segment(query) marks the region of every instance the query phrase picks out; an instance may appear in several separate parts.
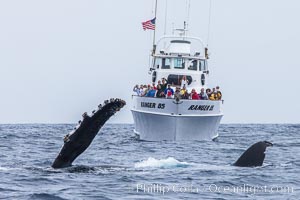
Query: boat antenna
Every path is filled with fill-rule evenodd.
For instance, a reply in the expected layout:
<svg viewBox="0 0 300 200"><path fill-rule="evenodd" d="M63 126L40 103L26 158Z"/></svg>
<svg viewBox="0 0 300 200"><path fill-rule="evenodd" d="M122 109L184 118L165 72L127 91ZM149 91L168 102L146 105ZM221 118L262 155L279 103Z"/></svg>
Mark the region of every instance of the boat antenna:
<svg viewBox="0 0 300 200"><path fill-rule="evenodd" d="M164 31L164 35L166 35L167 26L167 22L168 8L168 0L166 0L165 9L165 22Z"/></svg>
<svg viewBox="0 0 300 200"><path fill-rule="evenodd" d="M166 2L165 5L165 20L164 31L164 35L168 34L167 33L167 23L168 9L168 0L164 1ZM166 40L164 43L164 48L166 48Z"/></svg>
<svg viewBox="0 0 300 200"><path fill-rule="evenodd" d="M212 0L210 0L209 5L209 12L208 27L207 42L207 46L208 48L209 40L210 33L211 21L211 16L212 4Z"/></svg>
<svg viewBox="0 0 300 200"><path fill-rule="evenodd" d="M175 29L174 22L172 22L172 35L176 34L175 33Z"/></svg>
<svg viewBox="0 0 300 200"><path fill-rule="evenodd" d="M186 29L188 29L190 16L190 7L191 5L190 0L187 0L186 2L186 6L188 7L186 7L187 11L186 26L185 30Z"/></svg>
<svg viewBox="0 0 300 200"><path fill-rule="evenodd" d="M152 55L154 55L156 50L155 38L156 34L156 28L157 22L156 24L157 20L156 18L157 16L157 8L158 0L155 0L155 26L153 38L153 46Z"/></svg>

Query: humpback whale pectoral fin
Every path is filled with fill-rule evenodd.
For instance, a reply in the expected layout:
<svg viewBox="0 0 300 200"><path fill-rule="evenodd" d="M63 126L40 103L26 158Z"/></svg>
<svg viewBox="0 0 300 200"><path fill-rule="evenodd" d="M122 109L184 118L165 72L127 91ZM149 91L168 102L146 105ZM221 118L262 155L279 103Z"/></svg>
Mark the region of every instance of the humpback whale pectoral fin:
<svg viewBox="0 0 300 200"><path fill-rule="evenodd" d="M53 168L61 168L71 166L73 161L82 153L87 149L101 128L109 118L126 105L126 102L120 99L111 99L110 101L106 100L103 107L100 103L98 110L93 111L93 115L89 116L86 112L82 115L84 120L79 121L79 125L70 133L64 137L64 144L60 152L54 161L52 165Z"/></svg>
<svg viewBox="0 0 300 200"><path fill-rule="evenodd" d="M265 157L265 153L266 148L274 145L270 142L266 141L262 141L254 144L245 151L234 164L234 166L245 167L251 167L262 166Z"/></svg>

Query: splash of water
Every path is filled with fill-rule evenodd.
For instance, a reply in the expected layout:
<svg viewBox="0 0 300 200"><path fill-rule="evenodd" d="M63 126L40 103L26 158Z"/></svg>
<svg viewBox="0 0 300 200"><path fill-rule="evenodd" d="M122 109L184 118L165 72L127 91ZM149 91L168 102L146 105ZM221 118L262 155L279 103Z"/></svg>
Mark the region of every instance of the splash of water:
<svg viewBox="0 0 300 200"><path fill-rule="evenodd" d="M182 167L186 167L190 165L189 163L185 162L181 162L172 157L169 157L165 159L157 159L150 157L148 159L134 164L135 168L167 168Z"/></svg>

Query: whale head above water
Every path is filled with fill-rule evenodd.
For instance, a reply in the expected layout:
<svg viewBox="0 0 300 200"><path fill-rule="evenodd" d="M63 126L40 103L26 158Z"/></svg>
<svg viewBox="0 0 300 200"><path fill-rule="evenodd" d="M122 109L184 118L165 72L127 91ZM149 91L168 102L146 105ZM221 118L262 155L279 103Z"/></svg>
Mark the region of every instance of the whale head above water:
<svg viewBox="0 0 300 200"><path fill-rule="evenodd" d="M234 166L245 167L251 167L262 166L265 157L265 153L264 153L267 147L272 146L274 145L270 142L266 141L261 141L254 144L246 150L234 164Z"/></svg>

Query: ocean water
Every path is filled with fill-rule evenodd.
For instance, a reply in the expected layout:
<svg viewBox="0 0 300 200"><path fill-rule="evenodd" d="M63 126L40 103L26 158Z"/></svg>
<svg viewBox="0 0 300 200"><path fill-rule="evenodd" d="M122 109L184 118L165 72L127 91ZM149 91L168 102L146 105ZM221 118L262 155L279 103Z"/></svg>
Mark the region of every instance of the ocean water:
<svg viewBox="0 0 300 200"><path fill-rule="evenodd" d="M0 125L0 199L300 199L300 134L300 125L250 124L221 125L219 129L220 136L217 141L171 141L151 142L139 141L134 134L132 125L112 124L105 125L95 139L89 149L85 152L74 162L72 167L54 170L50 166L60 150L63 143L63 136L69 132L75 126L70 124L51 125L39 124L31 125ZM275 144L267 149L265 161L263 167L247 168L234 167L232 165L251 144L265 139Z"/></svg>

